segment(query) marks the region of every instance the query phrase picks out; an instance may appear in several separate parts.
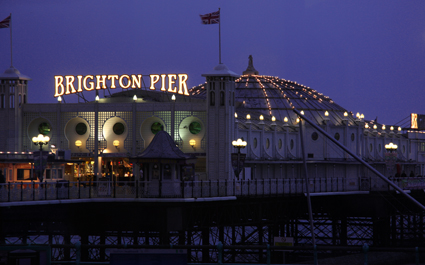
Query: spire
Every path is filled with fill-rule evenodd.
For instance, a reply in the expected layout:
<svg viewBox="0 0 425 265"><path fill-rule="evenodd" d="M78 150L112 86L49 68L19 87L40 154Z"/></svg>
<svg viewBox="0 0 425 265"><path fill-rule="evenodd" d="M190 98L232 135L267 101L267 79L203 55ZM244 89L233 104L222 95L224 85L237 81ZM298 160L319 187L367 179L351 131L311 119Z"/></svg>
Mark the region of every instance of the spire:
<svg viewBox="0 0 425 265"><path fill-rule="evenodd" d="M249 55L249 61L247 69L243 72L243 75L257 75L260 73L254 68L253 63L253 59L252 55Z"/></svg>

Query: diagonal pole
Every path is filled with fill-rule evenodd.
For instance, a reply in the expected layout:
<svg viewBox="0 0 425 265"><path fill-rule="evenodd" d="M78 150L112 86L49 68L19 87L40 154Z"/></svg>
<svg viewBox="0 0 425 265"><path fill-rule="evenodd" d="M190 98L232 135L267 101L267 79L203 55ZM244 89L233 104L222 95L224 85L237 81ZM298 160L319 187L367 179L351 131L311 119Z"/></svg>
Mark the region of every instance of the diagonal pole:
<svg viewBox="0 0 425 265"><path fill-rule="evenodd" d="M303 118L300 114L299 116L300 120L300 126L299 124L300 132L300 138L302 153L304 170L305 180L305 184L307 199L308 207L309 219L310 227L312 238L312 242L313 246L316 246L315 238L313 221L312 208L310 195L309 188L309 182L307 166L305 153L304 142L303 124L302 123Z"/></svg>
<svg viewBox="0 0 425 265"><path fill-rule="evenodd" d="M326 137L333 142L343 150L349 154L355 159L366 167L391 186L414 203L423 210L425 211L425 206L423 205L415 199L408 194L398 186L366 162L356 155L343 145L326 132L316 124L312 121L307 118L294 108L293 111L304 120L307 122Z"/></svg>

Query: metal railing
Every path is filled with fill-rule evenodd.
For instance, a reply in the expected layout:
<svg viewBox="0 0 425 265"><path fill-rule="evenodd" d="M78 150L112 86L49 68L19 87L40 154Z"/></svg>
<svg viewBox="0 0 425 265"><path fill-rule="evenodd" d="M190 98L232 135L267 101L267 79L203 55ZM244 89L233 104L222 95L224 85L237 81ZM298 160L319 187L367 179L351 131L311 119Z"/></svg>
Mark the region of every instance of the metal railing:
<svg viewBox="0 0 425 265"><path fill-rule="evenodd" d="M20 182L0 184L0 202L52 200L97 198L198 198L239 196L280 196L303 195L306 191L305 179L260 179L258 180L245 180L241 181L233 180L181 181L146 182L142 181L82 181L72 182L63 180L55 182ZM309 180L309 192L314 193L344 192L361 191L369 191L374 189L370 183L370 179L330 178L318 178ZM409 189L425 189L425 179L419 178L409 179L396 179L392 181L402 188Z"/></svg>

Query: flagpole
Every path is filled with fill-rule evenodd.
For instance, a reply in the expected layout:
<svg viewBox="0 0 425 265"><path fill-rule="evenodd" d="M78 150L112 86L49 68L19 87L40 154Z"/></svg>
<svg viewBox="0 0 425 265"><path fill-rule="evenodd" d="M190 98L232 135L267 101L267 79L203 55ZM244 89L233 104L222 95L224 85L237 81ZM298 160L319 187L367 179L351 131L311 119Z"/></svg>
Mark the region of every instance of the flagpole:
<svg viewBox="0 0 425 265"><path fill-rule="evenodd" d="M11 68L13 67L13 63L12 50L12 21L11 12L10 14L10 28L9 26L10 30L10 43L11 59Z"/></svg>
<svg viewBox="0 0 425 265"><path fill-rule="evenodd" d="M219 64L223 63L221 61L221 20L220 7L219 10Z"/></svg>

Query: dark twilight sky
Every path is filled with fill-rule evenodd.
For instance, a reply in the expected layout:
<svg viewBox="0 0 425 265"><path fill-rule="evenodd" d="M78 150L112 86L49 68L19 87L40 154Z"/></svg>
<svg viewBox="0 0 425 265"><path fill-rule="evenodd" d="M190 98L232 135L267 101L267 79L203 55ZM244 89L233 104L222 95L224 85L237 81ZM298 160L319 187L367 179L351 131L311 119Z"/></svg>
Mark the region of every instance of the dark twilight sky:
<svg viewBox="0 0 425 265"><path fill-rule="evenodd" d="M246 0L242 1L166 0L151 1L129 0L80 0L66 1L46 0L42 1L28 0L12 1L0 0L0 21L12 13L13 66L32 79L29 84L28 103L54 103L54 75L143 74L187 73L189 87L203 83L204 79L201 74L208 72L218 64L218 25L202 25L199 15L216 11L221 8L222 61L231 70L240 74L247 68L249 54L253 56L254 65L260 74L276 76L306 85L324 94L349 111L364 113L366 119L378 118L378 122L386 124L398 124L412 113L425 114L425 94L423 90L425 79L425 0L282 0L274 1ZM10 67L10 46L9 29L0 29L0 72ZM78 102L74 94L64 97L67 103ZM95 92L84 92L86 98L93 100Z"/></svg>

